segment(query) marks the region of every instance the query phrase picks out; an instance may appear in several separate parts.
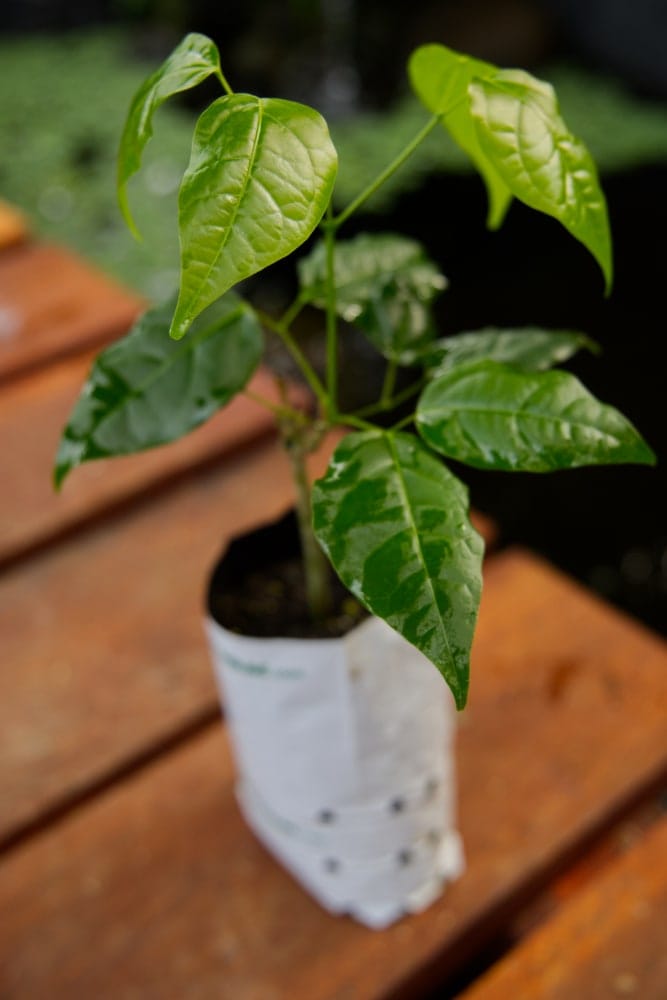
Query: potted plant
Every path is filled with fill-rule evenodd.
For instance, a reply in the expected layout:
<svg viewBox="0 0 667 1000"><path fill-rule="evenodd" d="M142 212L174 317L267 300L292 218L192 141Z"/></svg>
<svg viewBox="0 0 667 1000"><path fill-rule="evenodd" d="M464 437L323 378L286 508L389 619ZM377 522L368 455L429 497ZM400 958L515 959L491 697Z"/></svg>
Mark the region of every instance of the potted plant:
<svg viewBox="0 0 667 1000"><path fill-rule="evenodd" d="M234 93L225 77L213 41L191 33L135 95L121 141L118 178L121 207L133 231L126 190L152 132L153 113L167 98L214 76L223 92L200 116L180 191L181 284L176 298L147 312L125 338L99 354L62 437L54 471L57 487L79 463L162 445L192 430L244 389L262 357L264 329L281 340L311 391L313 405L296 406L279 377L280 403L258 399L271 410L294 475L295 515L232 543L213 575L208 630L240 771L239 800L250 825L323 904L378 927L426 903L463 867L453 808L450 703L462 710L467 698L470 652L481 588L482 541L468 520L468 491L443 458L483 469L547 471L589 464L655 461L651 450L621 413L595 399L572 374L553 367L592 342L570 331L484 329L438 338L432 304L447 282L424 248L405 235L371 233L341 240L344 224L432 131L446 128L471 158L487 185L490 227L499 227L513 197L561 222L595 256L609 291L612 280L611 242L605 202L590 155L562 120L552 87L522 71L504 70L435 44L418 48L408 61L411 84L425 108L425 125L370 186L337 214L331 206L338 156L319 112L291 101ZM339 384L364 376L339 365L341 320L362 330L386 365L380 397L351 412L341 412ZM321 239L298 262L299 294L281 316L268 315L241 297L234 287L297 249L320 227ZM308 359L293 329L304 308L321 309L326 358L323 373ZM305 460L334 426L348 429L322 478L310 489Z"/></svg>

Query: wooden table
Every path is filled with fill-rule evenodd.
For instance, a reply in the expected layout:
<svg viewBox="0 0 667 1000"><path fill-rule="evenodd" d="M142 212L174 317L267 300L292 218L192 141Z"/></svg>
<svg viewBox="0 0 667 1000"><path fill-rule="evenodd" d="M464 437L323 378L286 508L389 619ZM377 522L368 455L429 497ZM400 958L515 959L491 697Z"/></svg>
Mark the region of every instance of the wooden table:
<svg viewBox="0 0 667 1000"><path fill-rule="evenodd" d="M204 647L201 624L202 583L226 537L280 511L289 500L288 475L263 412L245 399L184 441L151 454L79 469L57 498L48 479L57 438L90 360L90 350L125 330L142 303L60 248L17 240L0 252L0 381L0 441L4 470L0 500L1 768L0 995L4 1000L203 998L242 1000L368 1000L405 997L540 998L667 997L667 821L660 795L667 783L667 650L663 642L528 552L510 549L491 555L474 655L471 703L460 721L460 814L469 868L436 905L379 933L323 913L267 855L243 824L234 803L232 763Z"/></svg>

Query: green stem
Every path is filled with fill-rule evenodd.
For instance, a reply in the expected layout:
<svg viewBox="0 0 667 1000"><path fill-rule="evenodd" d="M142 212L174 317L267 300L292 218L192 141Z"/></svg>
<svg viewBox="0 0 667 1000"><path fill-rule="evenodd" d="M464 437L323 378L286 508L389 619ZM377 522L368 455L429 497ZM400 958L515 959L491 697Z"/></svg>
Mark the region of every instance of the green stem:
<svg viewBox="0 0 667 1000"><path fill-rule="evenodd" d="M227 95L232 96L234 92L228 82L221 69L216 70L216 74L221 84Z"/></svg>
<svg viewBox="0 0 667 1000"><path fill-rule="evenodd" d="M393 409L409 399L414 395L420 391L425 381L421 378L419 381L411 384L389 399L385 402L381 400L377 402L364 407L355 411L354 416L361 418L369 417L381 412Z"/></svg>
<svg viewBox="0 0 667 1000"><path fill-rule="evenodd" d="M292 303L284 312L279 321L284 328L288 329L304 307L306 303L302 293L299 293Z"/></svg>
<svg viewBox="0 0 667 1000"><path fill-rule="evenodd" d="M377 431L379 427L353 414L336 414L336 421L339 425L352 427L359 430L368 431Z"/></svg>
<svg viewBox="0 0 667 1000"><path fill-rule="evenodd" d="M273 413L279 420L291 420L297 422L305 422L307 419L306 415L291 407L274 403L259 394L246 388L243 393L246 397L261 406Z"/></svg>
<svg viewBox="0 0 667 1000"><path fill-rule="evenodd" d="M441 119L440 115L434 114L426 124L413 139L378 176L375 180L368 185L341 213L330 220L330 225L337 229L393 175L412 154L415 150L437 125Z"/></svg>
<svg viewBox="0 0 667 1000"><path fill-rule="evenodd" d="M330 572L327 560L316 539L312 524L311 488L307 473L305 458L307 450L298 436L293 433L284 435L284 442L291 463L296 495L296 508L305 578L306 593L309 609L314 620L321 620L331 613L333 603L330 584Z"/></svg>
<svg viewBox="0 0 667 1000"><path fill-rule="evenodd" d="M326 412L330 419L337 410L338 382L338 355L335 276L335 229L332 223L332 204L330 201L327 211L327 220L324 226L325 254L326 308L326 368L328 403Z"/></svg>
<svg viewBox="0 0 667 1000"><path fill-rule="evenodd" d="M392 431L396 431L400 430L404 427L409 425L414 422L415 418L414 413L411 413L394 424L390 429Z"/></svg>
<svg viewBox="0 0 667 1000"><path fill-rule="evenodd" d="M398 366L396 361L390 360L387 365L379 403L384 408L386 408L393 395L396 381Z"/></svg>
<svg viewBox="0 0 667 1000"><path fill-rule="evenodd" d="M329 402L327 392L319 378L296 342L283 320L276 320L268 314L261 310L256 310L257 315L261 322L279 336L292 356L298 367L317 399L321 410L325 413L329 412Z"/></svg>

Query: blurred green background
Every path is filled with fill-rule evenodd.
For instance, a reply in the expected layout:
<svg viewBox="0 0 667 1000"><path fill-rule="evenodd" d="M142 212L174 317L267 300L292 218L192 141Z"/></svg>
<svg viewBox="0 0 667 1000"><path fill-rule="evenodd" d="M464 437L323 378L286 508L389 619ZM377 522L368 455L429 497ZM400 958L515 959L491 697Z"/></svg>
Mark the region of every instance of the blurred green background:
<svg viewBox="0 0 667 1000"><path fill-rule="evenodd" d="M176 202L179 178L187 161L193 124L202 96L171 102L160 110L143 169L132 185L131 197L145 242L133 242L122 222L115 199L115 154L126 110L136 87L168 51L177 37L175 30L140 20L44 34L5 34L0 43L0 195L25 210L36 233L65 243L153 300L167 297L178 281L178 243L176 229ZM643 164L667 161L667 106L637 95L617 79L563 61L540 66L538 71L556 85L564 115L573 130L584 137L605 175ZM335 106L331 129L341 158L336 197L340 205L349 202L420 128L426 115L408 91L402 62L392 67L394 79L390 97L379 110L377 93L363 94L358 79L343 106ZM401 171L393 177L369 205L370 211L387 212L404 192L416 189L426 177L438 173L469 174L469 161L444 134L435 132ZM241 44L243 58L220 37L223 65L228 51L238 74L247 66L250 81L232 77L237 90L261 82L263 58L272 63L260 36L253 51L247 39ZM307 70L320 77L307 58L299 74L294 53L286 64L293 69L277 76L276 87L283 83L288 96L307 97ZM323 105L331 104L325 87L319 86ZM171 7L165 4L160 16L168 16Z"/></svg>

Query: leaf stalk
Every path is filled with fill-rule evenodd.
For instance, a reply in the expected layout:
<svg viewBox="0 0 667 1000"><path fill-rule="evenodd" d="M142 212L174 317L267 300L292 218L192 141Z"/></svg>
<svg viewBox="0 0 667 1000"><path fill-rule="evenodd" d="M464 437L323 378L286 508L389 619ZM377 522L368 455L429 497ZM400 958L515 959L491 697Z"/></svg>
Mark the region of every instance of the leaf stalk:
<svg viewBox="0 0 667 1000"><path fill-rule="evenodd" d="M438 114L434 114L416 135L378 176L343 210L336 216L331 219L331 224L336 230L369 199L374 195L379 188L398 170L437 125L442 117Z"/></svg>

